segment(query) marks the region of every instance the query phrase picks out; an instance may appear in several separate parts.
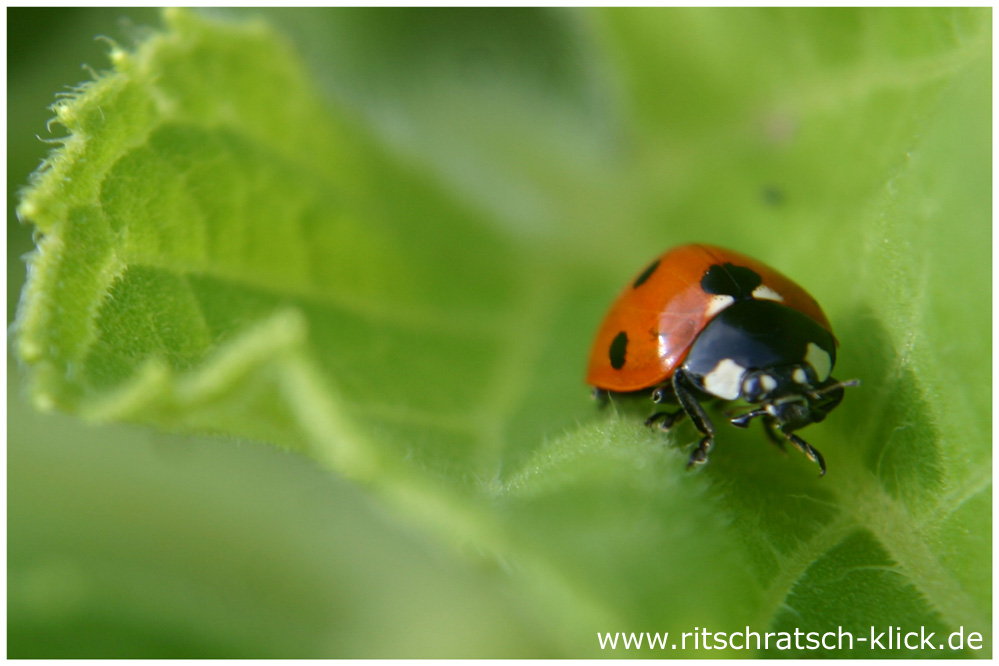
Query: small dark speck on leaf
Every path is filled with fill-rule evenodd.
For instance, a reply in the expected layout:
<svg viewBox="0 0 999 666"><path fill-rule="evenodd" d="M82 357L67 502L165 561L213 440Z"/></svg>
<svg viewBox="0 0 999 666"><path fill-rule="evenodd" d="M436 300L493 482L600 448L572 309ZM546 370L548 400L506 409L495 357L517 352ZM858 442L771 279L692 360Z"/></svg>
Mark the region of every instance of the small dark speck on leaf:
<svg viewBox="0 0 999 666"><path fill-rule="evenodd" d="M768 185L763 188L761 194L764 203L773 207L778 207L784 204L786 199L786 195L784 190L778 186L772 185Z"/></svg>

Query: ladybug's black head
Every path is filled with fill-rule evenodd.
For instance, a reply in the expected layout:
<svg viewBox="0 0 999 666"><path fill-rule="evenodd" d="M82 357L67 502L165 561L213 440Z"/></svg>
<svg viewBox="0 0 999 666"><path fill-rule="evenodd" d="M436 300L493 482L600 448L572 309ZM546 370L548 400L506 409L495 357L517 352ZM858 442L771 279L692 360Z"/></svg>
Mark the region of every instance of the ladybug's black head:
<svg viewBox="0 0 999 666"><path fill-rule="evenodd" d="M806 363L746 372L743 378L740 390L740 397L750 403L762 403L772 401L785 396L804 395L815 390L821 383L813 367Z"/></svg>
<svg viewBox="0 0 999 666"><path fill-rule="evenodd" d="M741 397L751 403L760 404L759 408L731 419L731 424L745 428L754 417L766 416L774 421L782 432L788 433L824 419L842 400L845 387L858 385L856 380L840 382L830 377L822 382L817 381L814 370L806 364L746 373L743 379Z"/></svg>

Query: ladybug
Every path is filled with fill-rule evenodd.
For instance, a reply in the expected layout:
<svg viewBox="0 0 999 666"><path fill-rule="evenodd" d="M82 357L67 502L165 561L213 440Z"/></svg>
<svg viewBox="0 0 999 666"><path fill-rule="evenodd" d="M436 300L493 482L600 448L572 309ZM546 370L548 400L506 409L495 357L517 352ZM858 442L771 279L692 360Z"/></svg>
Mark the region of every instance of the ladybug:
<svg viewBox="0 0 999 666"><path fill-rule="evenodd" d="M740 253L708 245L688 244L666 251L640 272L616 299L598 330L590 355L586 382L594 388L594 395L604 401L612 394L626 394L650 390L653 403L679 403L679 410L656 412L645 423L667 430L687 415L703 437L690 455L687 468L707 462L714 441L715 429L701 402L709 399L743 400L754 406L751 410L728 419L736 427L747 428L753 419L760 418L770 439L783 448L786 439L826 471L823 455L794 432L822 420L842 401L845 387L858 385L858 381L837 382L831 375L836 358L837 343L828 320L817 301L801 287L771 267Z"/></svg>

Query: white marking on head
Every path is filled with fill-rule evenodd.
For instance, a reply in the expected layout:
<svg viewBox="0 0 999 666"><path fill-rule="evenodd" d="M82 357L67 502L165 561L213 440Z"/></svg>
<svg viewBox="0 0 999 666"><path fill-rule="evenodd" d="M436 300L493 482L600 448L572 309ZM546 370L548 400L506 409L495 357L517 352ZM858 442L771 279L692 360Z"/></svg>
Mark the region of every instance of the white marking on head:
<svg viewBox="0 0 999 666"><path fill-rule="evenodd" d="M720 398L728 400L736 400L740 394L740 389L746 369L736 363L730 359L726 358L721 360L714 369L704 376L704 387L706 391Z"/></svg>
<svg viewBox="0 0 999 666"><path fill-rule="evenodd" d="M763 373L759 376L760 384L764 391L769 393L770 392L777 388L777 381L771 375Z"/></svg>
<svg viewBox="0 0 999 666"><path fill-rule="evenodd" d="M819 381L824 381L829 377L832 367L832 362L829 354L824 350L814 343L809 342L807 346L805 360L814 370Z"/></svg>
<svg viewBox="0 0 999 666"><path fill-rule="evenodd" d="M735 299L732 295L716 295L711 298L705 313L707 318L710 318L733 304Z"/></svg>
<svg viewBox="0 0 999 666"><path fill-rule="evenodd" d="M780 294L765 285L761 284L753 290L752 295L755 299L776 301L781 302L785 299Z"/></svg>
<svg viewBox="0 0 999 666"><path fill-rule="evenodd" d="M794 370L792 374L792 378L796 383L801 384L807 384L807 374L804 369L799 367Z"/></svg>

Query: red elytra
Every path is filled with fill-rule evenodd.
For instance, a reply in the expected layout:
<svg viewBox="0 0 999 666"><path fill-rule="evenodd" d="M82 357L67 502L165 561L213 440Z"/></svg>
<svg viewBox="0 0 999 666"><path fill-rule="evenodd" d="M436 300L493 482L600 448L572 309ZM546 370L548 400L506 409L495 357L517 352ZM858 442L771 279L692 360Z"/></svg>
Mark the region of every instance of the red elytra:
<svg viewBox="0 0 999 666"><path fill-rule="evenodd" d="M591 350L586 379L587 384L605 390L624 392L646 389L666 382L683 362L694 340L718 311L712 300L718 297L706 291L702 284L705 274L714 266L732 265L747 268L758 274L769 296L778 296L783 304L810 317L831 333L831 325L816 300L792 280L765 264L740 253L710 245L688 244L666 251L633 278L614 302L599 328ZM623 332L627 337L627 357L617 358L619 367L614 367L612 345Z"/></svg>

